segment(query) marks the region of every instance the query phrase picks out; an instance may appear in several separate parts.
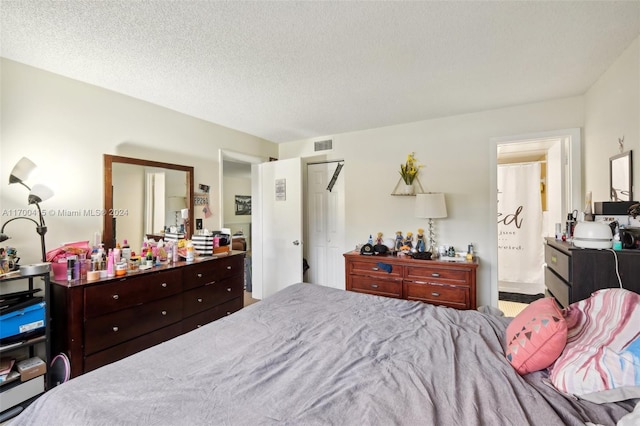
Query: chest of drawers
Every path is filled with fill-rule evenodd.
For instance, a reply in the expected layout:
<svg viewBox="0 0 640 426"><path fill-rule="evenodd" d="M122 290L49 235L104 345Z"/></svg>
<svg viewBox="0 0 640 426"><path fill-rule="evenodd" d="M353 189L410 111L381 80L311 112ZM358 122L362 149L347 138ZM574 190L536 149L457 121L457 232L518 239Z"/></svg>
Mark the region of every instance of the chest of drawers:
<svg viewBox="0 0 640 426"><path fill-rule="evenodd" d="M606 288L615 288L620 286L619 277L624 289L640 293L640 250L634 249L617 251L579 248L567 242L558 241L552 238L545 238L545 285L549 293L564 307L580 300L586 299L595 291Z"/></svg>
<svg viewBox="0 0 640 426"><path fill-rule="evenodd" d="M432 260L417 260L407 257L385 256L365 256L355 252L345 253L346 290L353 291L389 297L401 298L462 309L476 309L476 270L478 266L477 261L463 262L452 262Z"/></svg>
<svg viewBox="0 0 640 426"><path fill-rule="evenodd" d="M64 352L69 358L73 377L115 361L184 333L243 308L244 264L244 253L234 253L227 256L203 260L192 263L181 262L122 277L89 282L52 282L52 319L53 353Z"/></svg>

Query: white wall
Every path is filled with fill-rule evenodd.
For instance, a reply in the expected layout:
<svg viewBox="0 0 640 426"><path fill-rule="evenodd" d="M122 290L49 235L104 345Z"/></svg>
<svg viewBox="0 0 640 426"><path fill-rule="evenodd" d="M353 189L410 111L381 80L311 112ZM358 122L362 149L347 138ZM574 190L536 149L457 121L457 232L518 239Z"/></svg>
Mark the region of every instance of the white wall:
<svg viewBox="0 0 640 426"><path fill-rule="evenodd" d="M464 248L468 242L473 242L480 257L481 265L478 275L478 304L492 304L490 288L498 285L491 282L487 243L489 239L488 218L489 156L493 154L488 138L547 131L556 129L580 127L584 129L583 148L583 189L593 192L593 201L608 200L608 158L618 153L618 138L625 136L625 150L634 150L634 199L640 199L640 95L640 38L637 38L583 96L496 110L336 135L330 135L280 145L280 158L313 156L313 141L332 138L335 149L326 155L326 159L344 159L347 179L347 230L345 250L352 249L356 243L365 241L368 235L380 231L390 237L396 230L415 231L423 222L413 217L412 200L407 197L393 197L389 195L398 179L397 169L408 153L415 150L417 158L427 166L419 175L426 191L444 191L447 195L448 218L437 222L439 240Z"/></svg>
<svg viewBox="0 0 640 426"><path fill-rule="evenodd" d="M489 217L490 175L489 166L490 156L495 156L495 146L490 143L491 138L569 128L582 127L584 123L583 98L579 96L547 102L423 121L401 125L328 136L280 144L279 158L306 157L314 156L313 141L333 138L333 150L326 155L326 159L345 159L344 171L347 184L345 251L353 249L357 243L366 242L369 235L379 231L391 238L397 230L416 233L418 228L426 226L426 221L414 217L414 197L390 196L399 178L398 170L409 152L415 152L417 159L426 166L420 172L419 178L425 191L445 192L449 218L435 221L440 243L451 244L463 251L471 241L479 256L481 265L478 271L478 304L490 304L493 285L497 303L497 283L490 283L490 232L488 224L497 219Z"/></svg>
<svg viewBox="0 0 640 426"><path fill-rule="evenodd" d="M259 138L198 119L155 105L8 60L1 59L0 191L0 211L5 213L0 219L4 223L13 213L11 209L27 208L27 189L18 185L8 185L9 175L14 164L24 155L38 164L41 177L55 192L55 197L42 203L42 207L51 212L45 219L49 229L46 235L47 248L53 248L63 242L93 239L94 232L103 230L103 218L98 216L63 217L57 214L58 210L79 211L86 209L103 209L103 154L121 155L177 164L194 166L196 191L199 183L211 185L210 199L213 216L205 221L204 226L210 229L219 229L222 220L217 197L219 163L218 152L222 148L265 158L277 156L277 145ZM12 236L11 245L18 247L24 264L39 261L39 240L32 223L19 219L9 224L4 232ZM38 179L30 179L30 183L37 183ZM204 214L197 212L199 218Z"/></svg>
<svg viewBox="0 0 640 426"><path fill-rule="evenodd" d="M609 201L609 157L619 154L618 139L624 137L625 151L633 150L634 188L634 200L640 199L640 64L640 38L637 38L587 92L585 98L585 128L584 171L585 191L592 191L593 201Z"/></svg>

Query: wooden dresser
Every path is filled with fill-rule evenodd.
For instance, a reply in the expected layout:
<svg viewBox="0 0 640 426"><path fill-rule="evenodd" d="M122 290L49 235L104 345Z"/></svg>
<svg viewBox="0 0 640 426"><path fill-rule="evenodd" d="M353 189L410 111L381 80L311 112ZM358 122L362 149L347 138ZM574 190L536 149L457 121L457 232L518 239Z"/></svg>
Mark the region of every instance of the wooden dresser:
<svg viewBox="0 0 640 426"><path fill-rule="evenodd" d="M625 289L640 293L640 250L636 249L616 251L614 255L611 250L602 250L578 248L567 242L558 241L553 238L545 238L545 285L549 293L565 308L570 304L587 298L597 290L605 288L615 288L619 287L618 277L616 273L617 269Z"/></svg>
<svg viewBox="0 0 640 426"><path fill-rule="evenodd" d="M461 309L476 309L476 270L478 266L477 260L466 262L461 262L430 260L416 260L409 257L398 257L390 255L361 255L357 252L345 253L346 290L383 296L414 300Z"/></svg>
<svg viewBox="0 0 640 426"><path fill-rule="evenodd" d="M172 338L239 310L243 307L244 267L244 253L233 252L229 255L197 261L192 263L180 262L170 265L165 265L122 277L112 278L90 282L84 280L71 282L52 281L51 289L52 317L52 354L63 352L70 358L72 378Z"/></svg>

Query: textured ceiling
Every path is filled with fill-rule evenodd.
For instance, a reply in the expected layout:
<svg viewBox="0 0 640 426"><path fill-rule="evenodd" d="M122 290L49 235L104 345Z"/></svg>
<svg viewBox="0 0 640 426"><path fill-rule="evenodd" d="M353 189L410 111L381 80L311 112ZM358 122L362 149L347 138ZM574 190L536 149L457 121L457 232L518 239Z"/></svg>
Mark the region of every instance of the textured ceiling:
<svg viewBox="0 0 640 426"><path fill-rule="evenodd" d="M1 1L1 53L3 57L77 79L276 142L296 140L583 94L640 33L640 1L463 2L451 1L408 2L302 1L297 2L129 1Z"/></svg>

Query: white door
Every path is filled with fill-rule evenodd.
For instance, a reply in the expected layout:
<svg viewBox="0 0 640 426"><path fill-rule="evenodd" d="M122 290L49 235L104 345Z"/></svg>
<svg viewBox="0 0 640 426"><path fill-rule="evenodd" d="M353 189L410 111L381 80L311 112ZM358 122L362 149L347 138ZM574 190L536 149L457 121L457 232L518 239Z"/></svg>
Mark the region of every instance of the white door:
<svg viewBox="0 0 640 426"><path fill-rule="evenodd" d="M306 276L306 281L312 283L341 289L345 289L344 259L344 235L345 183L342 162L329 162L331 163L309 164L307 168L307 233L305 243L306 255L310 267Z"/></svg>
<svg viewBox="0 0 640 426"><path fill-rule="evenodd" d="M252 274L253 298L263 299L288 286L302 281L302 193L301 162L299 158L257 164L252 166L252 237L253 241L252 258Z"/></svg>

